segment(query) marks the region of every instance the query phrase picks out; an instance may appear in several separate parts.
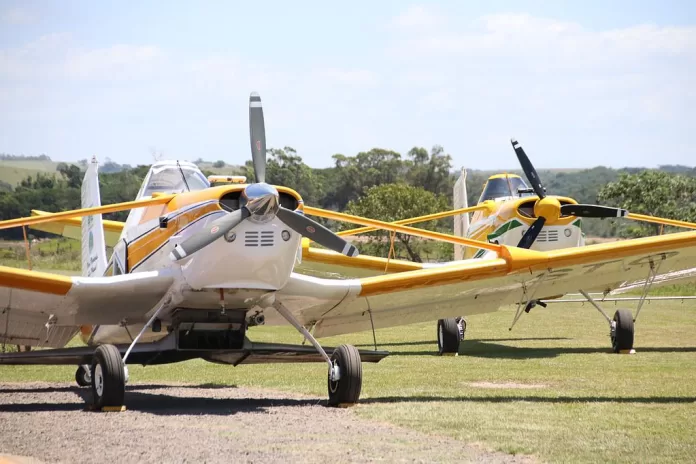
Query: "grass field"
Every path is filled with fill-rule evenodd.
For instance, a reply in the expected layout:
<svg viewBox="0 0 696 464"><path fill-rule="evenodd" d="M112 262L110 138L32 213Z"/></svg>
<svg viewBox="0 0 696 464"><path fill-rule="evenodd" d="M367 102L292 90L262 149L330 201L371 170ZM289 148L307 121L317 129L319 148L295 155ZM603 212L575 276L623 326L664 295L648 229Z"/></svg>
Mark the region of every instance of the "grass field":
<svg viewBox="0 0 696 464"><path fill-rule="evenodd" d="M33 243L30 248L32 269L50 271L71 271L78 274L81 268L81 243L75 240L60 238ZM23 241L0 241L0 265L26 269L28 265L25 246Z"/></svg>
<svg viewBox="0 0 696 464"><path fill-rule="evenodd" d="M20 181L30 176L35 177L38 172L45 173L49 172L38 169L33 169L8 166L4 166L3 163L0 167L0 181L7 183L14 187L18 185Z"/></svg>
<svg viewBox="0 0 696 464"><path fill-rule="evenodd" d="M57 162L37 160L2 160L0 163L0 180L14 186L18 185L20 181L31 175L33 178L38 172L45 173L49 173L56 172Z"/></svg>
<svg viewBox="0 0 696 464"><path fill-rule="evenodd" d="M602 317L588 305L556 305L536 309L524 316L513 332L507 332L514 308L469 318L469 329L459 357L435 357L434 323L377 331L378 348L390 350L392 355L378 364L365 364L362 402L353 410L364 418L393 423L437 435L446 435L509 453L534 455L547 462L692 462L696 452L696 308L690 303L654 302L647 305L637 322L636 355L610 354L608 332ZM317 364L243 366L235 368L194 361L165 366L130 367L133 382L171 381L261 387L326 396L325 365ZM72 381L74 367L17 367L0 367L2 381ZM301 339L291 328L260 328L249 330L252 339L296 343ZM372 345L372 333L323 340L324 344L355 343L368 350Z"/></svg>

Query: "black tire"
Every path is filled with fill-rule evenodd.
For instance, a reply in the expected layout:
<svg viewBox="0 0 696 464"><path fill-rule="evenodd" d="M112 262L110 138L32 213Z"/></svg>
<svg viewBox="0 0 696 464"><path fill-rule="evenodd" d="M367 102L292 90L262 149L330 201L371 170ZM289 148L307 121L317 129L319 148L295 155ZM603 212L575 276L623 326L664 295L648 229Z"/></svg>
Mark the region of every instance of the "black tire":
<svg viewBox="0 0 696 464"><path fill-rule="evenodd" d="M75 375L75 379L77 384L81 387L86 387L91 385L91 370L90 366L84 365L80 365L77 369Z"/></svg>
<svg viewBox="0 0 696 464"><path fill-rule="evenodd" d="M458 353L461 340L460 335L459 327L455 318L438 319L437 332L438 352L440 355L447 354L454 354Z"/></svg>
<svg viewBox="0 0 696 464"><path fill-rule="evenodd" d="M91 367L93 406L98 409L105 407L119 407L123 405L125 393L125 371L120 352L114 345L100 345L96 350L93 359Z"/></svg>
<svg viewBox="0 0 696 464"><path fill-rule="evenodd" d="M613 319L614 326L612 329L611 334L612 348L614 353L618 353L622 351L630 350L633 348L634 338L634 323L631 310L621 309L615 312Z"/></svg>
<svg viewBox="0 0 696 464"><path fill-rule="evenodd" d="M342 406L354 404L358 402L361 390L362 380L362 365L360 355L358 349L351 345L341 345L334 350L331 358L332 362L339 367L340 378L337 382L332 382L329 371L328 385L329 397L328 402L329 406Z"/></svg>

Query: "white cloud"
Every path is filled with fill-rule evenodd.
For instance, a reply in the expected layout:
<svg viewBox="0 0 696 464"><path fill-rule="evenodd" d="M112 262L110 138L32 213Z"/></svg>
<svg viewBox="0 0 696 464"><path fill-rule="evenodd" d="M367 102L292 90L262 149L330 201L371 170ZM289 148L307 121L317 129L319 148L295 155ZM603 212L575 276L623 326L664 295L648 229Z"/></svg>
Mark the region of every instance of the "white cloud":
<svg viewBox="0 0 696 464"><path fill-rule="evenodd" d="M19 47L0 49L0 106L10 108L6 123L31 128L36 120L50 122L57 132L75 133L63 128L83 124L102 134L119 133L112 157L129 150L140 130L144 148L151 144L206 157L206 152L236 152L243 163L248 142L246 100L250 91L262 93L270 146L294 145L313 166L329 165L324 158L335 151L350 154L378 145L404 151L415 144L429 146L438 142L456 156L480 156L480 164L490 167L512 134L518 136L537 152L568 155L552 162L561 167L588 154L587 146L568 146L568 140L614 138L614 147L627 141L645 152L658 144L656 134L671 134L673 147L680 144L679 134L693 132L696 119L696 28L643 25L601 31L572 22L514 13L463 19L422 6L413 6L386 23L384 42L372 41L350 57L305 56L299 65L257 55L252 61L233 54L204 48L180 50L153 43L117 44L89 48L77 43L77 38L65 34L48 35ZM588 158L590 164L602 163L611 149L608 143L596 160ZM15 137L19 147L28 137Z"/></svg>
<svg viewBox="0 0 696 464"><path fill-rule="evenodd" d="M472 24L451 19L437 30L418 30L406 37L397 38L390 49L400 58L415 60L428 56L438 59L445 57L452 59L477 58L510 58L514 60L531 60L542 62L545 69L576 69L585 67L631 65L640 64L641 60L651 57L681 57L693 60L696 56L696 27L659 27L651 25L643 25L620 29L597 31L587 29L578 24L544 18L538 18L525 14L503 14L482 17Z"/></svg>
<svg viewBox="0 0 696 464"><path fill-rule="evenodd" d="M64 64L64 70L67 77L83 79L116 79L146 77L154 72L164 56L158 47L149 46L115 45L106 48L87 50L72 50L67 53Z"/></svg>
<svg viewBox="0 0 696 464"><path fill-rule="evenodd" d="M601 31L590 30L575 23L535 17L524 14L505 14L481 17L470 25L458 23L456 18L449 19L439 30L421 30L407 36L395 36L387 52L406 70L398 79L405 88L436 94L452 87L471 89L470 97L489 98L492 103L503 98L512 98L540 109L558 107L563 100L585 106L588 100L607 99L607 104L622 102L647 112L666 114L678 104L683 95L679 88L686 90L696 71L696 27L673 27L639 26Z"/></svg>
<svg viewBox="0 0 696 464"><path fill-rule="evenodd" d="M37 20L34 14L28 10L23 8L15 7L6 10L0 14L0 22L8 24L17 25L25 25L34 23Z"/></svg>
<svg viewBox="0 0 696 464"><path fill-rule="evenodd" d="M321 69L315 72L315 74L319 80L327 82L329 84L344 84L356 86L372 87L378 83L378 77L376 73L372 71L364 69L348 69L331 68L327 69Z"/></svg>
<svg viewBox="0 0 696 464"><path fill-rule="evenodd" d="M414 5L409 8L391 20L390 26L396 28L409 29L421 29L434 27L444 23L446 18L422 6Z"/></svg>

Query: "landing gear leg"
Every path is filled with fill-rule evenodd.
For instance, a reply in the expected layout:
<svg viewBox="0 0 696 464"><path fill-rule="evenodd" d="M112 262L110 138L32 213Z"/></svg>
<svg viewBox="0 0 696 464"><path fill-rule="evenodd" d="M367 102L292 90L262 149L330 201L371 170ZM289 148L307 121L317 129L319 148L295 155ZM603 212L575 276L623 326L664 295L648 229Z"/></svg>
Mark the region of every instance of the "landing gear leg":
<svg viewBox="0 0 696 464"><path fill-rule="evenodd" d="M649 263L648 274L644 283L642 293L637 305L636 315L633 317L632 312L627 309L619 309L614 314L613 319L610 319L600 306L589 294L582 290L580 292L605 318L609 322L612 347L613 353L634 353L633 349L634 339L634 324L638 317L648 294L655 279L658 274L660 267L666 256L662 255L662 259L656 263L651 257Z"/></svg>
<svg viewBox="0 0 696 464"><path fill-rule="evenodd" d="M128 380L128 371L126 365L126 361L133 348L145 331L152 326L158 315L168 302L167 301L158 308L132 342L122 359L119 349L113 345L107 344L98 346L93 357L91 368L91 380L93 399L93 407L98 410L110 407L120 408L124 405L125 385Z"/></svg>
<svg viewBox="0 0 696 464"><path fill-rule="evenodd" d="M610 335L613 353L629 353L633 351L634 333L634 322L631 311L626 309L618 309L611 320L601 307L589 294L582 290L580 292L604 317L608 322L610 326Z"/></svg>
<svg viewBox="0 0 696 464"><path fill-rule="evenodd" d="M281 302L275 301L272 306L311 343L327 362L328 366L328 388L329 398L328 405L333 406L345 406L357 403L360 395L362 382L362 366L359 351L353 345L340 345L335 350L330 358L326 352L314 337L294 316Z"/></svg>
<svg viewBox="0 0 696 464"><path fill-rule="evenodd" d="M464 339L467 325L465 320L462 316L457 318L438 319L437 331L438 353L440 355L457 355L458 353L461 341Z"/></svg>

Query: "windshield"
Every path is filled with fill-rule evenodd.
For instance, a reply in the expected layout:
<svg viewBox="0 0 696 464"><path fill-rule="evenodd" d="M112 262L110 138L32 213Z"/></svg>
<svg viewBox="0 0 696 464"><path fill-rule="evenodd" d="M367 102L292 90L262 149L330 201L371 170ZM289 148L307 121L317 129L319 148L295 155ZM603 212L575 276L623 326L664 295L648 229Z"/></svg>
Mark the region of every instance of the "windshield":
<svg viewBox="0 0 696 464"><path fill-rule="evenodd" d="M147 183L141 193L140 197L152 196L153 193L158 192L166 194L202 190L211 186L208 181L200 171L186 166L181 166L181 170L178 166L167 166L153 169Z"/></svg>
<svg viewBox="0 0 696 464"><path fill-rule="evenodd" d="M517 188L526 188L527 186L521 178L516 176L508 176L506 177L500 177L492 178L488 180L480 198L479 203L488 200L493 200L505 197L518 196Z"/></svg>

